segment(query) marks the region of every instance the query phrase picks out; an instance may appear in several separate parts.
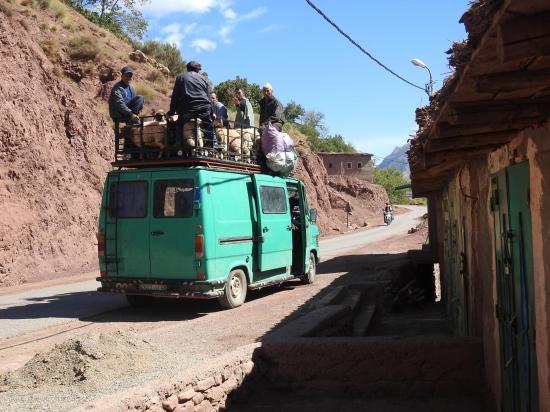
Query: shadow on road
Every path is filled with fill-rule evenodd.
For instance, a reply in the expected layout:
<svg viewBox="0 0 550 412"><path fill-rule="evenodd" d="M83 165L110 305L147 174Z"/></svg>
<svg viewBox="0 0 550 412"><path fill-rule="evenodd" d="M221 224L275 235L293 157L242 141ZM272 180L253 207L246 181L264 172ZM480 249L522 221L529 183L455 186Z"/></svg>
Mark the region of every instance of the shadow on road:
<svg viewBox="0 0 550 412"><path fill-rule="evenodd" d="M123 295L108 295L93 291L60 294L49 296L26 298L21 305L0 309L0 319L45 319L52 318L75 319L100 323L109 322L133 322L140 323L145 322L174 321L189 320L222 310L217 300L159 299L154 304L143 307L129 307ZM252 301L282 291L293 289L298 283L293 281L279 287L270 287L248 293L247 301Z"/></svg>

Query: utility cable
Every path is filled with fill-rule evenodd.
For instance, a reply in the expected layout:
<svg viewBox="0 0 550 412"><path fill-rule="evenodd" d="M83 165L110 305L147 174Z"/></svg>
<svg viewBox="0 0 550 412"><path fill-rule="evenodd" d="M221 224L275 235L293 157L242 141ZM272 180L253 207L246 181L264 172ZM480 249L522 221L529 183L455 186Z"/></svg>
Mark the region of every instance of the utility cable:
<svg viewBox="0 0 550 412"><path fill-rule="evenodd" d="M425 92L427 91L425 87L422 87L411 82L401 76L392 70L377 59L366 50L354 40L337 25L322 11L313 3L309 0L305 0L311 8L312 8L319 14L331 25L341 34L360 50L372 60L384 69L399 79L408 84Z"/></svg>

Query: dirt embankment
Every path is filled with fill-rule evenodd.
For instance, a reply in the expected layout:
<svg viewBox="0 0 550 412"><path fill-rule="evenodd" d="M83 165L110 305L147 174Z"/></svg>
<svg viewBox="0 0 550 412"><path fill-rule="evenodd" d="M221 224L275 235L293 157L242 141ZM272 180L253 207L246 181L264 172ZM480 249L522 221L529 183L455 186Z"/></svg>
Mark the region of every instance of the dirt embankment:
<svg viewBox="0 0 550 412"><path fill-rule="evenodd" d="M0 287L53 278L93 268L96 263L96 224L104 177L109 169L113 151L113 134L106 112L108 95L113 83L118 80L120 67L127 64L131 47L64 6L65 23L61 24L51 11L29 7L13 2L10 13L0 13L0 232ZM343 202L349 201L355 209L350 222L362 227L372 210L383 204L383 189L374 189L368 184L352 183L357 190L343 189L351 181L334 184L327 174L319 158L302 142L300 146L301 162L295 175L306 183L309 205L319 211L319 225L323 234L345 230L345 214L342 209ZM136 71L134 82L146 96L145 114L156 108L167 110L172 81L169 77L163 87L148 79L155 68L145 62L130 62ZM95 56L85 59L71 57L70 39L86 36L99 46Z"/></svg>

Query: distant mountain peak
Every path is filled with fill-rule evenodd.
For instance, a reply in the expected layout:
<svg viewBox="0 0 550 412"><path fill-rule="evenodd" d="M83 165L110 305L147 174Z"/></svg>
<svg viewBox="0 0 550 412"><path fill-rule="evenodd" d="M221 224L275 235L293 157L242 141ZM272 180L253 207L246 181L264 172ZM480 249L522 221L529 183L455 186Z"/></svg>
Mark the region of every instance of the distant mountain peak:
<svg viewBox="0 0 550 412"><path fill-rule="evenodd" d="M398 146L386 157L383 160L378 166L379 168L383 169L393 167L403 172L403 174L408 178L410 173L407 154L407 152L409 149L409 144L407 143L402 146Z"/></svg>

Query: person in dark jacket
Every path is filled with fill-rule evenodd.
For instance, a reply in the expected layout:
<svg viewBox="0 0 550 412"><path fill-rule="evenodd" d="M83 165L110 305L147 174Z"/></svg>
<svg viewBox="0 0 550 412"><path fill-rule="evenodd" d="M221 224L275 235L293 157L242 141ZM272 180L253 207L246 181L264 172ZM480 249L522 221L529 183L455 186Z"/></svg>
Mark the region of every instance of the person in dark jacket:
<svg viewBox="0 0 550 412"><path fill-rule="evenodd" d="M178 144L182 142L181 130L183 130L183 125L196 117L201 120L201 126L204 131L204 138L205 146L209 147L213 147L214 143L214 139L212 117L212 108L211 101L209 97L209 85L206 79L200 74L201 68L200 62L192 61L187 64L187 72L179 74L176 79L172 94L169 115L177 114L178 118L177 122L179 131L177 140Z"/></svg>
<svg viewBox="0 0 550 412"><path fill-rule="evenodd" d="M282 127L285 122L285 118L282 104L273 95L272 84L266 83L262 89L264 96L259 102L260 110L260 118L259 123L261 131L269 122L280 132L282 131Z"/></svg>
<svg viewBox="0 0 550 412"><path fill-rule="evenodd" d="M134 90L130 83L133 76L133 69L129 66L124 66L121 70L121 80L114 85L111 91L109 99L109 114L115 123L121 122L130 123L139 123L139 114L143 108L144 102L144 98L140 95L136 95Z"/></svg>

